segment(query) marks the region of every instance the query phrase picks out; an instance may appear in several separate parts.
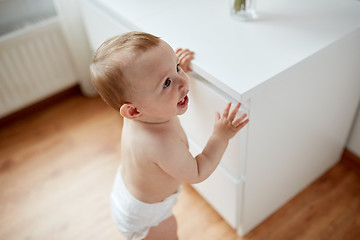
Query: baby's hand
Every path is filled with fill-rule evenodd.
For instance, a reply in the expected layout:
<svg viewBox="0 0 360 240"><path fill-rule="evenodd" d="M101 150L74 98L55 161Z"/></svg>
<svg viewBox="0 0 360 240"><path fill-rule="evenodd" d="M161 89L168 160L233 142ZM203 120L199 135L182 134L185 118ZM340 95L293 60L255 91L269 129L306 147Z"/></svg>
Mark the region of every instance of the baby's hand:
<svg viewBox="0 0 360 240"><path fill-rule="evenodd" d="M213 134L223 138L228 141L229 140L249 122L249 119L245 119L248 115L245 113L238 117L236 117L236 115L240 108L241 104L239 102L231 112L230 113L231 103L230 101L221 116L217 111L216 115L216 119Z"/></svg>
<svg viewBox="0 0 360 240"><path fill-rule="evenodd" d="M193 70L190 67L190 63L191 61L194 57L194 52L191 51L187 49L182 49L180 48L176 50L176 54L180 61L180 66L183 70L185 72L189 72Z"/></svg>

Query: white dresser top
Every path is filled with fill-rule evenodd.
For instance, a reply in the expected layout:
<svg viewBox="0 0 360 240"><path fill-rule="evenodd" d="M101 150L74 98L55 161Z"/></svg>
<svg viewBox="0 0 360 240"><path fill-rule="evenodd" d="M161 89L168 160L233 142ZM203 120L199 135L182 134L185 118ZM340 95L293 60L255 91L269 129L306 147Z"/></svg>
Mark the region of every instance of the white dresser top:
<svg viewBox="0 0 360 240"><path fill-rule="evenodd" d="M185 0L181 1L169 0L93 0L113 14L118 14L143 31L159 36L170 44L173 48L182 47L194 50L196 54L193 63L194 71L208 80L218 87L240 101L241 96L280 73L354 31L360 29L360 0L257 0L257 7L258 19L248 22L244 22L233 19L230 15L229 0Z"/></svg>

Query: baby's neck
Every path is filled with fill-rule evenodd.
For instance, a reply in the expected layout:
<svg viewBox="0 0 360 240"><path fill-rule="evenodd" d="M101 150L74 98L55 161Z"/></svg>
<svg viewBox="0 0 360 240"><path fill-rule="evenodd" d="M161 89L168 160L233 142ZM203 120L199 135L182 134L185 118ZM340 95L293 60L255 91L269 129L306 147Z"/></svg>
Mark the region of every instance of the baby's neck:
<svg viewBox="0 0 360 240"><path fill-rule="evenodd" d="M146 121L130 119L124 118L124 125L125 125L137 128L150 128L154 129L159 128L166 128L170 126L175 122L178 122L178 116L174 116L174 117L166 121Z"/></svg>

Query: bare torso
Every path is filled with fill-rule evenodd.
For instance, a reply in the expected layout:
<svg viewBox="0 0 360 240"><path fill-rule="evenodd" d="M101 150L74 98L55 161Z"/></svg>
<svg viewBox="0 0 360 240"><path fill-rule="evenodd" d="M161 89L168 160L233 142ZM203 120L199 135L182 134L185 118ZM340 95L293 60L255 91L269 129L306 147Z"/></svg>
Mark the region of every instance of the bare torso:
<svg viewBox="0 0 360 240"><path fill-rule="evenodd" d="M141 201L149 203L159 202L178 191L181 182L168 174L156 163L158 159L155 158L171 157L171 155L165 156L157 154L166 149L168 144L174 140L188 149L188 142L185 134L180 124L178 117L174 117L169 121L165 123L155 124L146 124L126 119L124 119L124 123L122 135L121 152L121 173L123 180L129 191L134 197Z"/></svg>

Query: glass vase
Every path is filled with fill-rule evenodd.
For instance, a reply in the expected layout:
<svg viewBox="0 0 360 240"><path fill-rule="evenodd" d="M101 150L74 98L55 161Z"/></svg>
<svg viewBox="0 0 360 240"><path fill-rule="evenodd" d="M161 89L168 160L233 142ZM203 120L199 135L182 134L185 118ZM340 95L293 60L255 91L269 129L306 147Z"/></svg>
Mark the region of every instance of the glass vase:
<svg viewBox="0 0 360 240"><path fill-rule="evenodd" d="M230 0L230 8L231 14L234 18L245 21L254 19L256 18L256 14L255 5L256 0Z"/></svg>

